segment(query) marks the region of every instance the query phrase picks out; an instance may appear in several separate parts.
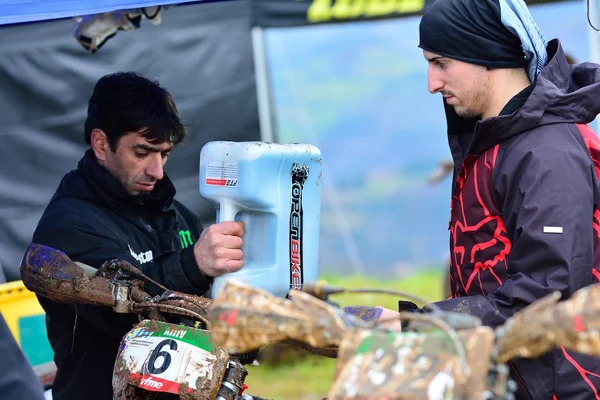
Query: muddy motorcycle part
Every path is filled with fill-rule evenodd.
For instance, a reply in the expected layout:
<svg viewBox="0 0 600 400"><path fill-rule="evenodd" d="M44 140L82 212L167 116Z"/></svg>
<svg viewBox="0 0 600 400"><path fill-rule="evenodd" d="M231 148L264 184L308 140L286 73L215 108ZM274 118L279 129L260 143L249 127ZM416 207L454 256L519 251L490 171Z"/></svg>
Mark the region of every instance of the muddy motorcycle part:
<svg viewBox="0 0 600 400"><path fill-rule="evenodd" d="M212 343L210 332L188 326L149 320L144 320L135 326L123 339L118 352L113 373L113 385L114 399L129 399L142 396L143 391L157 393L169 393L186 399L203 400L235 400L245 389L244 382L248 371L239 361Z"/></svg>
<svg viewBox="0 0 600 400"><path fill-rule="evenodd" d="M89 272L82 268L71 260L64 252L32 242L27 248L21 263L20 270L21 279L28 290L58 302L65 303L117 307L117 299L122 298L127 290L126 286L120 287L106 279L94 276L90 277Z"/></svg>
<svg viewBox="0 0 600 400"><path fill-rule="evenodd" d="M560 292L555 292L539 300L510 317L505 323L496 329L496 343L494 351L498 360L504 362L513 358L521 357L534 358L555 348L563 347L569 350L596 357L600 357L600 283L596 283L577 290L570 298L560 301L561 296Z"/></svg>
<svg viewBox="0 0 600 400"><path fill-rule="evenodd" d="M306 344L306 348L332 354L342 341L344 332L349 328L356 327L368 328L370 324L301 291L291 290L288 299L276 297L266 291L245 285L239 282L229 281L214 301L208 313L209 329L213 335L216 344L232 354L242 353L258 349L267 344L285 341L300 342Z"/></svg>
<svg viewBox="0 0 600 400"><path fill-rule="evenodd" d="M209 299L169 290L146 276L130 263L120 260L109 260L98 270L84 264L74 262L62 251L32 242L28 247L22 260L20 269L21 277L27 289L51 300L62 303L101 306L109 306L117 313L127 313L144 314L149 318L163 321L167 319L161 313L177 315L181 317L187 317L207 324L207 310L213 302ZM145 283L150 283L164 292L152 297L143 290Z"/></svg>
<svg viewBox="0 0 600 400"><path fill-rule="evenodd" d="M487 389L487 380L489 368L489 357L493 343L493 331L487 327L479 327L472 330L458 331L460 340L468 350L466 356L466 372L454 343L450 340L446 333L440 330L427 332L394 332L378 330L350 330L346 335L341 345L333 383L328 394L328 400L337 400L355 398L420 399L428 398L433 391L443 398L467 400L480 400Z"/></svg>

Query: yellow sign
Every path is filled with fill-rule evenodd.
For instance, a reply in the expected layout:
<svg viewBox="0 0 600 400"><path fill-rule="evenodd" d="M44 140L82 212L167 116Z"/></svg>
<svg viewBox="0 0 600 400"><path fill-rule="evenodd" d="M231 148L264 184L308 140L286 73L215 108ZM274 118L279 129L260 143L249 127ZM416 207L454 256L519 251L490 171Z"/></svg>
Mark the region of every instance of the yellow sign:
<svg viewBox="0 0 600 400"><path fill-rule="evenodd" d="M423 9L425 0L313 0L311 5L308 10L307 19L310 23L316 23L340 20L351 20L361 18L376 18L394 14L417 13Z"/></svg>

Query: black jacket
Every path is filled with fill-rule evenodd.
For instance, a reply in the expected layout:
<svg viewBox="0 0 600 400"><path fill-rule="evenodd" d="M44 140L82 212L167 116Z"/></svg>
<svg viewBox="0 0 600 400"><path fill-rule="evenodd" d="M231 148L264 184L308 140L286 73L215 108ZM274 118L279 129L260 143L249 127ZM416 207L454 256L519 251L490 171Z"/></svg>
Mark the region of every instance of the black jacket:
<svg viewBox="0 0 600 400"><path fill-rule="evenodd" d="M450 231L452 298L435 304L444 309L469 313L480 317L485 325L497 327L515 312L554 291L560 291L566 299L576 290L600 281L600 184L600 140L586 124L593 120L600 111L600 66L587 63L569 66L557 39L548 44L549 61L535 83L514 98L504 109L500 116L479 121L458 118L450 107L446 107L450 148L455 162ZM518 399L562 400L600 399L600 359L585 357L566 349L557 349L535 360L516 360L510 363L511 372L519 387Z"/></svg>
<svg viewBox="0 0 600 400"><path fill-rule="evenodd" d="M199 237L202 228L199 219L188 209L174 199L175 189L167 176L157 183L153 192L146 195L130 196L116 179L97 162L89 149L76 168L64 177L39 222L33 236L32 242L53 247L63 251L72 259L99 268L106 260L123 259L138 267L147 275L170 289L198 295L206 294L211 284L199 270L193 254L193 244ZM74 306L59 303L37 296L45 311L49 341L54 351L58 370L53 389L54 400L73 399L112 399L112 371L120 341L136 321L136 317L114 313L110 307Z"/></svg>

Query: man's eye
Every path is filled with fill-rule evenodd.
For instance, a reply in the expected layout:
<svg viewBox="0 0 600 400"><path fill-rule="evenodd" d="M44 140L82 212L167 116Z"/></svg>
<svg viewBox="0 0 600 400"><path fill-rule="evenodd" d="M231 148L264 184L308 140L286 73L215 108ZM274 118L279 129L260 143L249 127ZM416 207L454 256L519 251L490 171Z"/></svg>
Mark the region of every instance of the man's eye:
<svg viewBox="0 0 600 400"><path fill-rule="evenodd" d="M167 159L169 155L169 153L161 153L162 159Z"/></svg>
<svg viewBox="0 0 600 400"><path fill-rule="evenodd" d="M446 67L446 63L442 61L437 61L438 66L443 69L444 68Z"/></svg>
<svg viewBox="0 0 600 400"><path fill-rule="evenodd" d="M135 153L136 157L141 158L145 158L148 154L147 152L137 152Z"/></svg>

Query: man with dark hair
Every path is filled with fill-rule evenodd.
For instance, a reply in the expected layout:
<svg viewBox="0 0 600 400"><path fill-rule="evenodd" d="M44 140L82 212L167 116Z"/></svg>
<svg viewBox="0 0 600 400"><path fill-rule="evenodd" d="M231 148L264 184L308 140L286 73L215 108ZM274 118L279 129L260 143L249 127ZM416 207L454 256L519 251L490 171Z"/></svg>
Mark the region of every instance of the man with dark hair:
<svg viewBox="0 0 600 400"><path fill-rule="evenodd" d="M518 311L557 290L566 299L577 290L600 280L600 141L588 125L600 111L600 65L588 63L569 65L558 39L546 43L522 0L436 0L425 12L420 23L420 47L429 65L428 90L442 95L447 121L448 137L454 165L450 226L451 284L452 298L436 303L442 309L468 313L480 318L485 325L496 328ZM509 363L512 378L518 385L518 399L600 399L600 360L560 348L533 360L519 359Z"/></svg>
<svg viewBox="0 0 600 400"><path fill-rule="evenodd" d="M84 135L86 143L90 146L74 171L66 174L42 216L31 241L62 250L72 259L99 269L106 260L117 259L125 260L136 266L145 274L172 290L201 295L208 291L213 277L242 268L242 244L243 224L236 222L222 222L203 230L198 217L175 199L175 188L162 168L174 147L185 139L186 133L171 95L157 83L134 73L117 73L100 78L89 101ZM37 296L47 315L47 330L58 370L53 387L53 399L112 399L112 372L119 344L124 335L137 321L132 315L115 314L111 308L62 304Z"/></svg>

